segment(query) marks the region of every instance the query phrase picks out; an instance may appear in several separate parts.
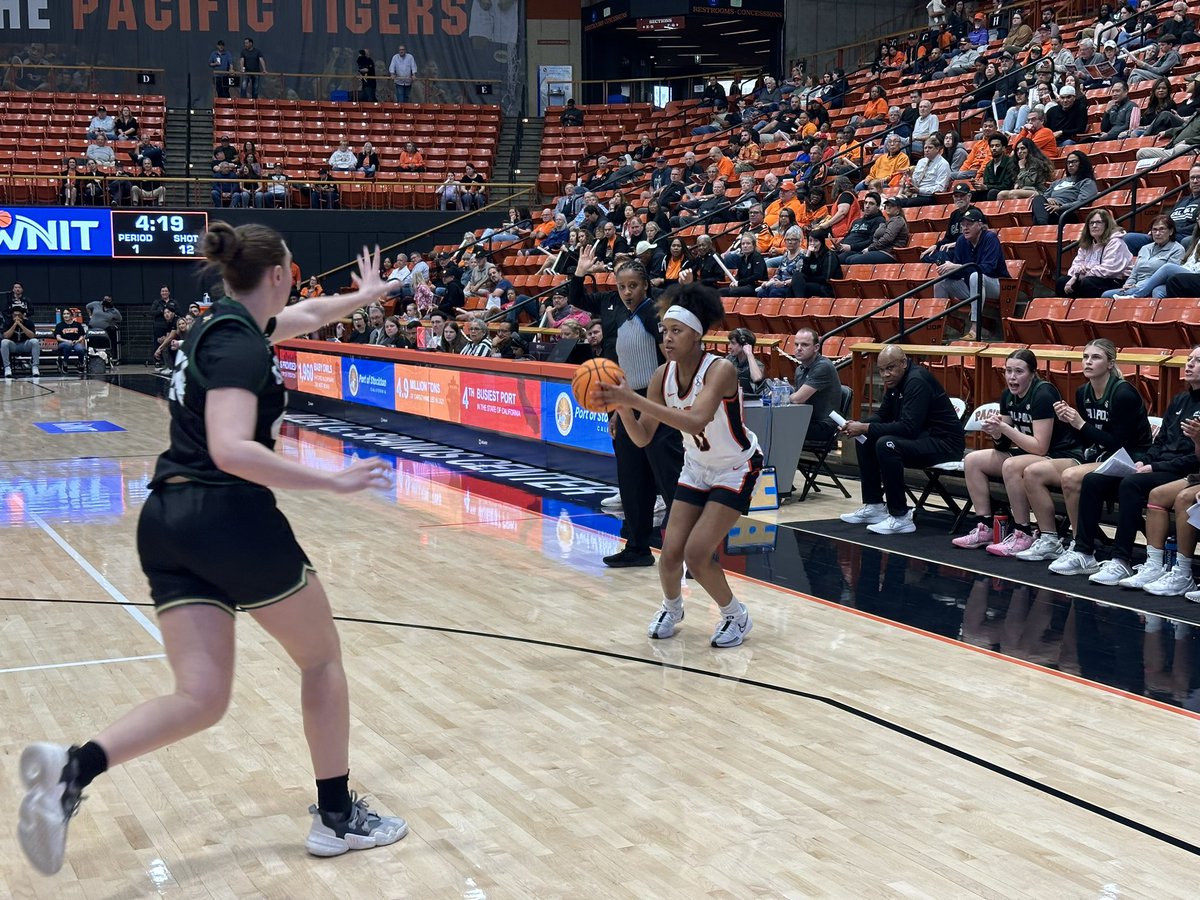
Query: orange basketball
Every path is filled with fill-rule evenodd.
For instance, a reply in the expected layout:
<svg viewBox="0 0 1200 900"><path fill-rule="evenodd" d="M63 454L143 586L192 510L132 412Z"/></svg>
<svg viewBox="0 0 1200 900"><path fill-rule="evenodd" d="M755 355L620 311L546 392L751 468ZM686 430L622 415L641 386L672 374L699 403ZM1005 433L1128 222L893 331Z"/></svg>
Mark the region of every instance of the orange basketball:
<svg viewBox="0 0 1200 900"><path fill-rule="evenodd" d="M609 412L616 408L603 403L593 394L598 384L616 384L625 378L624 372L616 363L604 358L596 358L587 361L578 366L572 378L572 392L578 404L591 412Z"/></svg>
<svg viewBox="0 0 1200 900"><path fill-rule="evenodd" d="M4 210L0 210L0 228L6 228L13 223L13 218L10 212Z"/></svg>

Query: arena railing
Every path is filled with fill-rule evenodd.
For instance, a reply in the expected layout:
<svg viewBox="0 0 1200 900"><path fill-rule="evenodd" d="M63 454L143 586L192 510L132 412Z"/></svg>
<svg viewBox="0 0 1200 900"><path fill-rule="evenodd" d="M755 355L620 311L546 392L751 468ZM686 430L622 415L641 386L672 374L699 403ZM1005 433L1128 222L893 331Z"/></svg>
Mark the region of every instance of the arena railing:
<svg viewBox="0 0 1200 900"><path fill-rule="evenodd" d="M389 104L396 100L394 77L385 73L365 80L359 73L353 59L332 71L319 73L282 71L271 71L264 73L244 73L237 70L196 78L209 81L215 100L219 78L228 77L231 82L226 86L229 99L324 101ZM407 104L456 104L486 106L499 106L501 91L479 94L476 88L485 83L477 79L431 77L419 75L414 78ZM257 78L257 97L241 97L242 78ZM375 100L364 99L363 81L374 83ZM382 60L375 60L378 70Z"/></svg>
<svg viewBox="0 0 1200 900"><path fill-rule="evenodd" d="M60 95L99 93L142 95L157 95L165 92L163 81L165 70L157 68L25 63L9 62L3 65L2 90L22 93L48 93ZM26 79L26 72L44 75L42 83L32 87L32 79Z"/></svg>
<svg viewBox="0 0 1200 900"><path fill-rule="evenodd" d="M1064 229L1075 212L1083 207L1094 206L1099 199L1130 186L1130 209L1117 218L1118 223L1136 221L1136 215L1155 205L1161 205L1163 201L1188 187L1187 182L1169 190L1166 194L1140 206L1136 203L1139 183L1149 174L1190 155L1193 159L1193 165L1200 152L1200 144L1176 155L1163 158L1148 166L1122 178L1090 198L1070 204L1062 209L1057 216L1056 257L1055 278L1061 277L1064 252L1078 247L1080 241L1076 240L1064 245Z"/></svg>

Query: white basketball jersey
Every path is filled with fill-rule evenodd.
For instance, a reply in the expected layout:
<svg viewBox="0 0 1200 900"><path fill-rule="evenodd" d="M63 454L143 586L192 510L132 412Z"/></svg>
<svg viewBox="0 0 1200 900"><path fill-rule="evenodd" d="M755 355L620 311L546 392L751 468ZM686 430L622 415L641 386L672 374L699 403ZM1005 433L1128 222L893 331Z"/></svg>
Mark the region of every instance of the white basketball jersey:
<svg viewBox="0 0 1200 900"><path fill-rule="evenodd" d="M744 463L759 449L756 435L747 429L743 419L741 386L735 396L721 399L714 416L699 435L684 435L685 456L704 467L732 467ZM678 383L678 367L674 361L668 362L664 376L663 389L665 404L674 409L690 409L706 388L705 377L709 369L720 357L706 353L690 385L680 387Z"/></svg>

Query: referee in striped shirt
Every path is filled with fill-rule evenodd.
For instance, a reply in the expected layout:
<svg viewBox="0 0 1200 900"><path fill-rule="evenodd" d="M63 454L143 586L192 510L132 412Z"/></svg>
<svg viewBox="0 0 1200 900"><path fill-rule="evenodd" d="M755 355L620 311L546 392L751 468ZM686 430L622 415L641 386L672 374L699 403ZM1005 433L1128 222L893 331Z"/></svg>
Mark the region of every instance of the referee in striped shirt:
<svg viewBox="0 0 1200 900"><path fill-rule="evenodd" d="M617 291L586 293L582 281L587 274L607 271L607 266L596 258L593 246L582 249L576 270L568 285L570 304L586 311L601 322L604 335L603 356L620 364L630 387L644 396L656 368L665 361L660 349L661 329L645 268L636 259L620 262L614 267ZM677 430L660 423L650 444L640 448L629 438L618 416L612 415L609 424L617 464L618 486L624 514L622 536L626 542L624 549L602 559L610 567L652 566L655 560L650 551L656 497L664 497L668 515L683 463L682 437Z"/></svg>

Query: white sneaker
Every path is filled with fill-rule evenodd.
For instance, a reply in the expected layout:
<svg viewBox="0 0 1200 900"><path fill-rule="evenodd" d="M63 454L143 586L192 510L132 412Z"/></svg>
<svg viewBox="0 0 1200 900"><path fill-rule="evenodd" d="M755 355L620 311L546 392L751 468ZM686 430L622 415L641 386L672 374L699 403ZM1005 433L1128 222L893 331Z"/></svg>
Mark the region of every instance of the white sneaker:
<svg viewBox="0 0 1200 900"><path fill-rule="evenodd" d="M618 510L622 508L622 502L619 493L616 493L606 498L601 501L601 508L608 510Z"/></svg>
<svg viewBox="0 0 1200 900"><path fill-rule="evenodd" d="M740 645L752 629L752 623L745 605L738 602L738 611L730 614L723 615L721 620L711 639L711 646L719 648L727 648Z"/></svg>
<svg viewBox="0 0 1200 900"><path fill-rule="evenodd" d="M661 495L656 498L654 509L654 515L663 515L666 511L666 505L665 500Z"/></svg>
<svg viewBox="0 0 1200 900"><path fill-rule="evenodd" d="M1053 561L1048 568L1050 572L1062 575L1090 575L1099 571L1101 567L1092 554L1087 554L1071 549Z"/></svg>
<svg viewBox="0 0 1200 900"><path fill-rule="evenodd" d="M408 832L408 826L403 818L381 816L369 810L367 802L352 792L352 807L350 813L342 815L332 815L320 812L315 804L309 807L309 812L314 818L305 846L309 853L322 857L338 856L352 850L360 850L389 845L403 838Z"/></svg>
<svg viewBox="0 0 1200 900"><path fill-rule="evenodd" d="M1196 603L1200 603L1200 590L1195 590L1189 592L1184 595L1185 599L1191 602Z"/></svg>
<svg viewBox="0 0 1200 900"><path fill-rule="evenodd" d="M1191 574L1184 574L1177 566L1165 572L1156 580L1141 586L1144 591L1155 596L1179 596L1184 595L1196 589L1196 584Z"/></svg>
<svg viewBox="0 0 1200 900"><path fill-rule="evenodd" d="M40 377L41 373L39 367L36 366L32 368L32 377Z"/></svg>
<svg viewBox="0 0 1200 900"><path fill-rule="evenodd" d="M913 511L909 510L902 516L898 517L889 515L882 521L868 525L867 530L880 535L911 533L916 531L916 527L913 518Z"/></svg>
<svg viewBox="0 0 1200 900"><path fill-rule="evenodd" d="M853 512L840 515L841 521L850 524L873 524L882 522L889 517L885 503L865 504Z"/></svg>
<svg viewBox="0 0 1200 900"><path fill-rule="evenodd" d="M9 379L13 377L12 371L11 367L4 367L4 378Z"/></svg>
<svg viewBox="0 0 1200 900"><path fill-rule="evenodd" d="M1166 574L1167 570L1160 564L1148 561L1134 568L1134 574L1123 579L1118 583L1120 587L1127 589L1142 589Z"/></svg>
<svg viewBox="0 0 1200 900"><path fill-rule="evenodd" d="M1066 552L1058 535L1054 534L1040 534L1029 548L1015 554L1015 558L1027 561L1043 561L1048 559L1053 560L1058 558Z"/></svg>
<svg viewBox="0 0 1200 900"><path fill-rule="evenodd" d="M677 606L664 601L649 625L647 632L648 637L654 639L664 639L672 637L675 632L675 626L684 619L684 609L681 601Z"/></svg>
<svg viewBox="0 0 1200 900"><path fill-rule="evenodd" d="M1118 559L1110 559L1103 563L1099 571L1089 577L1090 583L1113 586L1118 584L1124 579L1133 574L1131 567L1123 561Z"/></svg>
<svg viewBox="0 0 1200 900"><path fill-rule="evenodd" d="M76 813L82 798L81 789L76 782L78 763L70 757L68 746L49 743L35 743L26 747L21 755L19 766L21 780L27 792L20 806L18 832L20 846L36 869L46 875L56 874L62 867L69 821Z"/></svg>

